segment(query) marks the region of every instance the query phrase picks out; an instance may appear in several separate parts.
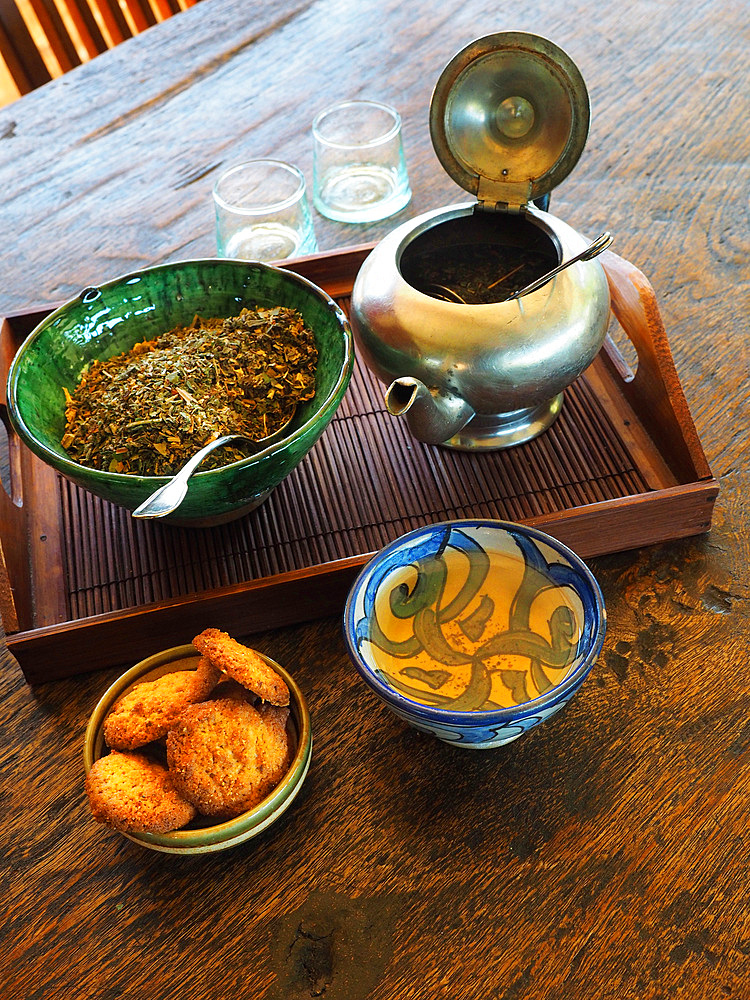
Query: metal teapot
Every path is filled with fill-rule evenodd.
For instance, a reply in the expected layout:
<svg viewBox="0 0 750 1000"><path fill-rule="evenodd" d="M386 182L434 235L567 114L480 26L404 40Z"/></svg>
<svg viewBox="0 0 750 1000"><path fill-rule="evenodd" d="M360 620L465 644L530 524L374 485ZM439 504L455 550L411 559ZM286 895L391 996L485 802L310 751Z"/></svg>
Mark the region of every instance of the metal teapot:
<svg viewBox="0 0 750 1000"><path fill-rule="evenodd" d="M362 265L353 290L350 316L360 358L388 386L385 398L389 412L405 418L413 435L424 442L471 450L503 448L529 440L549 427L562 408L563 392L593 361L606 335L610 308L608 285L601 265L594 259L572 263L535 291L510 297L525 285L587 249L589 241L545 209L550 191L576 164L588 135L589 105L585 84L571 59L550 41L524 32L501 32L477 40L456 55L440 76L430 104L430 134L440 161L452 177L478 199L427 213L401 225L379 243Z"/></svg>

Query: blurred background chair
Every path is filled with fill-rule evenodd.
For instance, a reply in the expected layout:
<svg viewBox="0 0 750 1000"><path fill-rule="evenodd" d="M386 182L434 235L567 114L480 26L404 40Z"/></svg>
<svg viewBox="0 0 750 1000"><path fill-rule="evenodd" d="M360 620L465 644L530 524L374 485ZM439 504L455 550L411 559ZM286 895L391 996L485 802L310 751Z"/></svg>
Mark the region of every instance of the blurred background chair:
<svg viewBox="0 0 750 1000"><path fill-rule="evenodd" d="M194 4L198 0L0 0L0 56L4 66L7 90L10 83L21 95L28 92L168 17ZM16 94L9 94L0 104L5 103Z"/></svg>

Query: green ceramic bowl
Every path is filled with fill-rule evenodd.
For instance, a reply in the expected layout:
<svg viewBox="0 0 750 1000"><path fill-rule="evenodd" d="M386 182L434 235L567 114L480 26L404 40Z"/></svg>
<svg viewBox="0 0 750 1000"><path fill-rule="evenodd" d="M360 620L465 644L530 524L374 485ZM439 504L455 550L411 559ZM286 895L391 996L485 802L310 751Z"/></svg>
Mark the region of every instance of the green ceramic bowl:
<svg viewBox="0 0 750 1000"><path fill-rule="evenodd" d="M290 722L296 744L296 751L288 772L274 790L254 808L231 820L217 824L205 819L197 819L186 828L163 834L122 834L147 849L181 855L211 853L231 848L256 836L277 820L289 807L299 791L309 768L312 752L312 734L309 712L302 692L291 676L272 659L261 654L267 663L283 677L290 691ZM162 651L138 663L116 680L103 695L93 712L87 727L84 745L84 767L87 775L95 761L107 751L103 735L103 723L113 705L137 683L155 679L163 674L177 670L195 669L200 653L189 644Z"/></svg>
<svg viewBox="0 0 750 1000"><path fill-rule="evenodd" d="M208 318L236 315L245 305L284 306L298 310L314 333L319 352L316 393L313 399L299 407L286 435L249 459L193 475L182 507L162 520L185 525L210 525L232 520L257 506L304 458L331 420L349 384L353 365L351 329L343 312L325 292L301 276L269 265L225 259L206 259L159 265L86 290L46 318L28 337L15 356L9 372L7 395L9 416L20 438L32 451L69 480L99 496L132 511L166 481L167 477L117 474L87 468L70 459L62 447L65 404L63 387L73 391L86 364L128 351L136 343L192 321L196 313Z"/></svg>

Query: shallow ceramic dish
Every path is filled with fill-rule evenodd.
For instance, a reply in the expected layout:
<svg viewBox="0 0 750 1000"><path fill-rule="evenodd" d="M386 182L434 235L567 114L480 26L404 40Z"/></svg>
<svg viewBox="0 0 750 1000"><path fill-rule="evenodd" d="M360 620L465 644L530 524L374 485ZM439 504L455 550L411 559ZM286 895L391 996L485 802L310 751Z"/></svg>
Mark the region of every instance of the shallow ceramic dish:
<svg viewBox="0 0 750 1000"><path fill-rule="evenodd" d="M67 478L96 495L133 511L169 477L127 475L92 469L71 460L61 445L65 419L64 387L73 392L87 363L125 353L136 343L192 322L197 313L206 318L236 316L245 305L284 306L298 310L314 333L319 352L314 399L299 406L285 436L251 457L216 469L197 472L191 479L187 496L179 510L161 520L177 524L205 526L232 520L259 505L307 454L331 420L348 386L353 366L352 335L344 313L325 292L301 276L269 265L227 259L189 261L156 266L86 290L46 318L21 345L10 367L7 392L9 416L19 436L33 452Z"/></svg>
<svg viewBox="0 0 750 1000"><path fill-rule="evenodd" d="M531 527L491 520L465 520L429 525L402 536L373 557L353 584L344 611L344 633L353 663L366 683L398 717L417 729L465 748L492 749L514 740L561 709L573 697L594 664L602 646L606 627L605 607L598 583L581 559L559 541Z"/></svg>
<svg viewBox="0 0 750 1000"><path fill-rule="evenodd" d="M267 663L283 677L290 691L290 726L296 745L296 750L288 772L274 790L257 806L233 819L219 823L200 817L183 829L163 834L145 834L126 833L122 835L144 847L161 852L186 855L218 852L236 846L259 834L280 818L292 803L299 791L309 768L312 752L312 735L309 712L302 692L288 672L267 656L260 654ZM104 694L91 715L86 731L84 747L84 766L86 775L96 760L107 752L102 729L105 718L115 703L137 683L154 679L170 671L195 669L199 656L198 651L190 644L159 652L135 665L116 680Z"/></svg>

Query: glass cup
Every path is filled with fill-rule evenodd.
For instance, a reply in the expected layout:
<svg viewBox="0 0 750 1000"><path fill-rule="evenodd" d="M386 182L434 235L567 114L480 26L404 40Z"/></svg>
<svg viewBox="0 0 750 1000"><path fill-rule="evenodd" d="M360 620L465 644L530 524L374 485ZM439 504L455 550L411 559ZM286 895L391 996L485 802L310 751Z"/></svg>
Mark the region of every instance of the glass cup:
<svg viewBox="0 0 750 1000"><path fill-rule="evenodd" d="M336 221L354 223L371 222L386 218L398 212L408 204L411 194L402 144L400 115L392 107L373 101L351 100L332 106L318 114L312 125L314 143L313 202L319 214Z"/></svg>
<svg viewBox="0 0 750 1000"><path fill-rule="evenodd" d="M217 248L220 257L269 262L316 252L318 248L307 198L304 176L297 167L274 159L255 159L237 165L220 176L214 187L213 194L216 214Z"/></svg>

